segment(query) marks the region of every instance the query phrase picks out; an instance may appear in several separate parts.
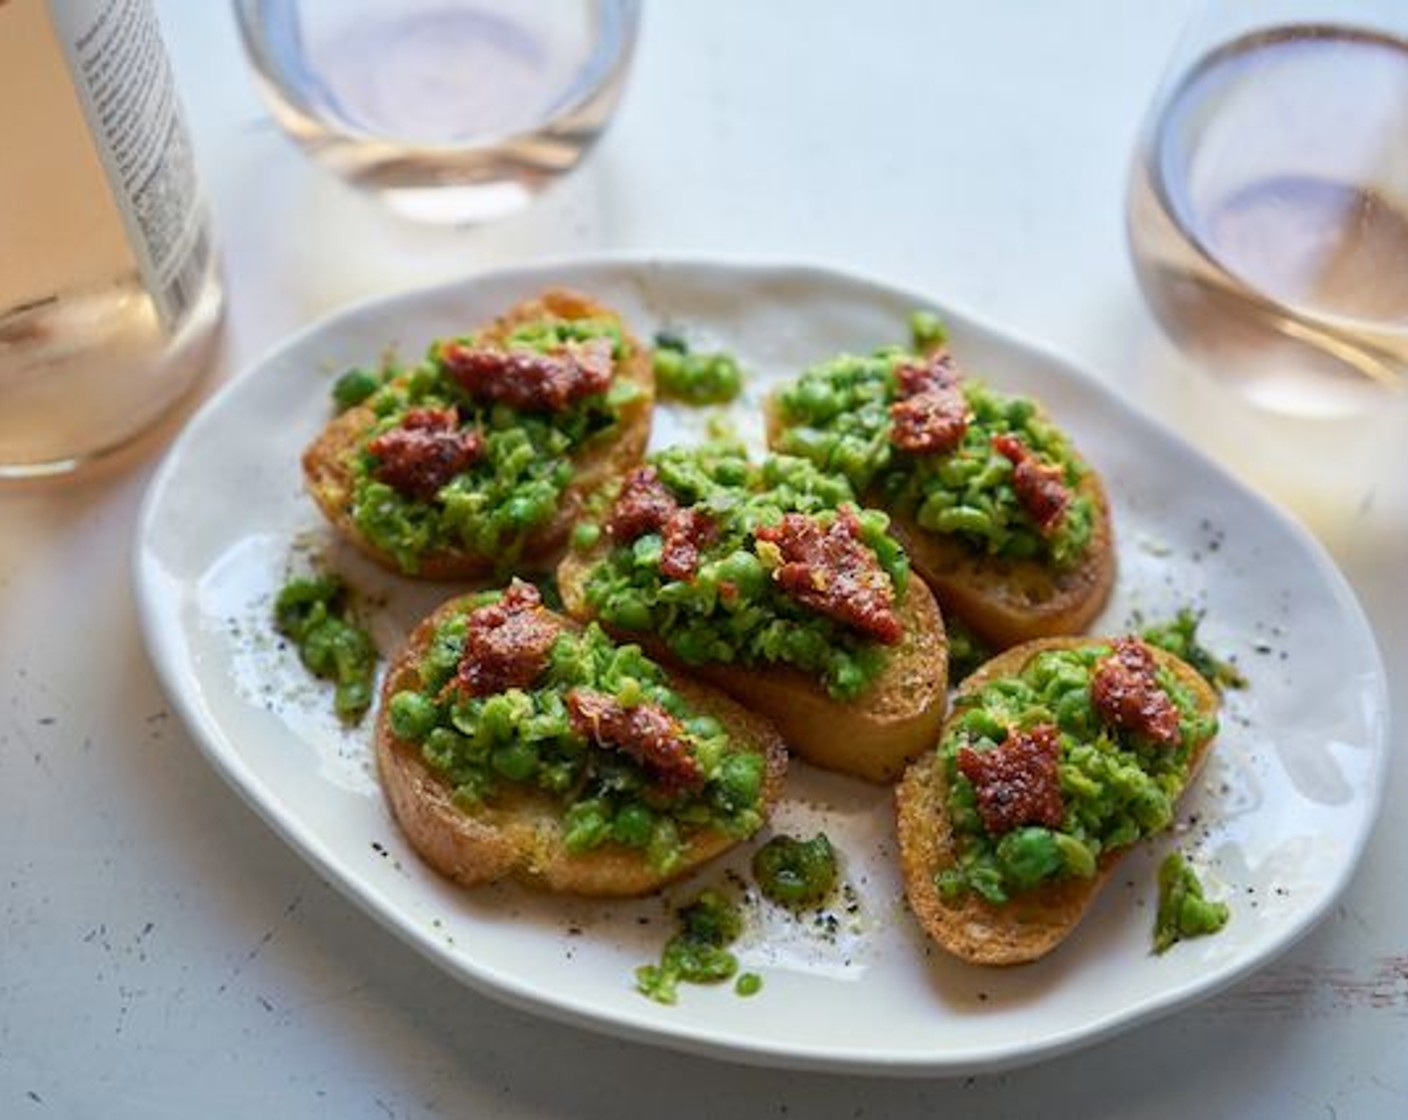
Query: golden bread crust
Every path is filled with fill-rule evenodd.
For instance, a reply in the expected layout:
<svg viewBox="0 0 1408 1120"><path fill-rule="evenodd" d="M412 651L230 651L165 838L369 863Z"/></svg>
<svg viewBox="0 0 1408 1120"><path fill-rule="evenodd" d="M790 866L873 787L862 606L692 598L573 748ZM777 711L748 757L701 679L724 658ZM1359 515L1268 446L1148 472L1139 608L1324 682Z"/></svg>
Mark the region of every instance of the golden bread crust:
<svg viewBox="0 0 1408 1120"><path fill-rule="evenodd" d="M1075 634L1084 631L1102 611L1113 588L1116 574L1115 549L1108 500L1101 480L1092 469L1083 480L1077 492L1092 498L1096 511L1090 546L1079 565L1061 572L1035 560L1015 561L976 553L956 539L923 530L911 518L892 514L892 531L909 554L913 568L933 588L941 604L969 626L983 640L998 650L1037 638Z"/></svg>
<svg viewBox="0 0 1408 1120"><path fill-rule="evenodd" d="M628 469L642 459L649 439L654 392L653 368L650 350L623 329L623 335L632 351L615 376L638 385L642 393L621 406L621 420L613 435L586 443L574 457L574 478L563 493L554 518L528 535L520 554L521 569L550 569L580 514L584 498L610 477ZM353 463L377 417L369 406L353 407L330 421L305 450L302 461L306 487L319 508L340 533L384 567L404 575L392 554L368 540L353 521ZM566 319L601 318L620 319L613 311L581 294L555 288L513 307L482 334L489 344L504 340L518 325L550 315ZM415 577L433 580L475 579L493 574L502 558L449 548L422 557Z"/></svg>
<svg viewBox="0 0 1408 1120"><path fill-rule="evenodd" d="M680 866L666 875L652 868L640 850L612 842L583 853L569 852L564 845L559 809L547 795L532 791L511 791L470 812L455 805L449 784L426 764L419 746L392 733L388 711L391 698L400 690L417 687L420 681L416 666L441 622L462 609L464 598L450 600L418 625L389 667L382 691L375 733L378 775L395 819L416 851L435 870L466 887L511 878L537 889L588 896L616 897L646 894L691 872L739 841L713 828L689 837ZM694 709L715 716L735 740L764 755L763 813L765 817L781 795L787 759L782 739L769 722L707 686L670 671L669 683Z"/></svg>
<svg viewBox="0 0 1408 1120"><path fill-rule="evenodd" d="M1060 572L1037 560L1009 560L976 552L954 537L924 530L911 518L886 507L879 494L865 495L865 504L886 510L892 518L891 531L907 550L913 569L931 586L943 610L965 624L985 642L998 650L1037 638L1067 635L1084 631L1102 611L1112 591L1116 575L1116 553L1108 497L1099 474L1090 467L1077 492L1091 498L1096 510L1090 545L1083 560L1073 568ZM775 447L784 426L775 396L765 404L765 419L769 445Z"/></svg>
<svg viewBox="0 0 1408 1120"><path fill-rule="evenodd" d="M1029 891L998 907L970 891L956 904L943 901L935 881L936 874L957 861L952 827L947 810L947 779L936 751L912 763L896 789L897 826L902 870L909 906L926 933L948 952L966 961L986 965L1010 965L1030 962L1047 954L1069 936L1127 849L1104 853L1092 880L1064 880ZM958 696L973 694L988 682L1017 673L1035 655L1046 650L1078 648L1107 643L1107 639L1067 638L1035 640L1003 652L964 681ZM1166 651L1150 647L1157 661L1174 672L1196 698L1200 712L1214 713L1220 704L1216 693L1192 667ZM1211 737L1195 746L1190 763L1190 780L1197 773L1213 741Z"/></svg>
<svg viewBox="0 0 1408 1120"><path fill-rule="evenodd" d="M942 617L933 595L923 581L912 577L897 609L905 631L902 642L892 649L884 670L860 696L848 703L831 698L813 676L788 667L749 667L721 664L688 666L688 672L771 719L794 752L810 763L875 782L894 781L909 760L935 745L944 718L948 681L948 645ZM609 545L602 543L585 553L568 552L558 569L558 584L567 613L583 621L593 616L584 590L590 568L605 555ZM652 635L619 630L615 636L639 642L653 658L678 664L663 641Z"/></svg>

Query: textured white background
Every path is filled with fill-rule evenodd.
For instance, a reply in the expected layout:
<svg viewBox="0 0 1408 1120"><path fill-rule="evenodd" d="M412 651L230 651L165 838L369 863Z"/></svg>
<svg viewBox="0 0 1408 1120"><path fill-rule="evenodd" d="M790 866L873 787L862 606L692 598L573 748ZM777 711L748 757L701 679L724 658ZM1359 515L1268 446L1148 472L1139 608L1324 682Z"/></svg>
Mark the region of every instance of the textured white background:
<svg viewBox="0 0 1408 1120"><path fill-rule="evenodd" d="M1283 959L1219 998L1100 1046L1032 1069L966 1081L892 1082L736 1068L601 1038L514 1012L462 989L360 915L232 797L169 714L139 644L127 574L135 510L160 446L156 439L97 478L0 492L0 1068L0 1116L138 1117L232 1116L475 1117L1068 1115L1138 1117L1391 1117L1408 1111L1408 901L1400 887L1408 776L1399 758L1390 770L1386 812L1342 907ZM523 214L489 229L452 233L406 227L314 169L277 133L254 96L225 6L164 0L159 6L225 249L232 308L219 378L231 375L291 330L353 299L537 257L616 250L815 259L917 287L1066 353L1147 408L1183 425L1197 442L1307 519L1334 553L1376 625L1401 726L1408 708L1408 467L1403 413L1331 428L1275 423L1251 413L1177 359L1145 312L1124 253L1122 200L1127 160L1142 111L1190 4L1133 5L1115 0L992 3L655 3L646 14L636 71L614 128L586 167Z"/></svg>

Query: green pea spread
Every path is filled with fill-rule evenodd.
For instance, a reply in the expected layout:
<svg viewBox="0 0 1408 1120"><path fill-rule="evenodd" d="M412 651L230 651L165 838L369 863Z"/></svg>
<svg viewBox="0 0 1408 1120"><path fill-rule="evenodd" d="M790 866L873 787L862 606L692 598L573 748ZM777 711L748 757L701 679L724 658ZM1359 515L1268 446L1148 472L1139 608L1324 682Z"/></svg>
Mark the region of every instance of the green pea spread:
<svg viewBox="0 0 1408 1120"><path fill-rule="evenodd" d="M716 984L734 977L738 968L738 959L728 948L742 932L743 919L738 907L717 890L706 889L693 901L678 910L679 930L665 945L659 965L644 965L636 970L637 991L662 1004L677 1003L679 983ZM761 986L761 978L751 973L739 977L735 990L742 996L755 995Z"/></svg>
<svg viewBox="0 0 1408 1120"><path fill-rule="evenodd" d="M359 721L371 704L377 656L375 647L369 634L350 619L347 588L341 579L332 573L292 579L280 590L275 603L275 623L278 630L296 644L301 661L315 676L335 683L334 710L347 724Z"/></svg>
<svg viewBox="0 0 1408 1120"><path fill-rule="evenodd" d="M1074 492L1088 471L1062 432L1043 418L1030 398L999 393L970 376L959 383L971 417L961 441L951 452L912 455L891 445L891 407L899 397L896 368L943 339L932 317L920 313L913 320L914 350L891 346L868 356L842 355L810 367L777 398L783 428L774 445L778 451L807 458L821 468L844 475L859 494L874 495L878 503L912 518L923 530L960 539L975 551L1009 559L1034 559L1064 570L1081 562L1091 539L1097 513L1091 497L1077 493L1052 531L1043 533L1020 501L1012 483L1014 464L991 445L994 436L1009 434L1020 439L1043 466L1060 467L1062 482Z"/></svg>
<svg viewBox="0 0 1408 1120"><path fill-rule="evenodd" d="M1220 931L1228 921L1230 912L1226 904L1206 899L1203 888L1195 873L1179 852L1174 851L1167 856L1160 866L1158 874L1159 900L1154 933L1154 948L1156 953L1163 953L1179 941Z"/></svg>
<svg viewBox="0 0 1408 1120"><path fill-rule="evenodd" d="M948 670L951 684L957 684L973 673L994 655L993 650L970 628L957 616L945 616L945 629L948 642Z"/></svg>
<svg viewBox="0 0 1408 1120"><path fill-rule="evenodd" d="M627 544L615 546L590 569L584 588L589 607L610 627L656 634L687 664L787 665L817 676L834 698L853 699L878 675L886 661L887 647L804 605L777 586L770 573L779 563L775 547L754 538L759 527L779 524L787 512L812 515L829 525L842 507L855 505L854 491L844 478L823 473L806 460L779 455L753 465L738 444L715 443L692 449L670 448L647 460L679 503L707 512L716 529L701 551L701 563L690 580L671 580L661 572L662 537L650 532ZM888 533L888 517L877 510L859 510L861 536L901 598L909 576L908 561L901 547ZM602 535L594 526L573 543L587 547Z"/></svg>
<svg viewBox="0 0 1408 1120"><path fill-rule="evenodd" d="M1176 745L1159 744L1104 724L1091 701L1091 683L1097 663L1111 650L1097 645L1073 650L1045 651L1030 659L1017 675L992 681L960 699L937 751L948 778L948 810L954 831L958 862L938 873L937 884L943 897L954 902L970 891L997 905L1014 895L1061 879L1094 877L1100 856L1169 827L1176 802L1187 781L1194 747L1216 733L1216 718L1199 712L1194 695L1164 666L1157 669L1156 680L1179 712L1179 738ZM978 752L997 749L1011 729L1025 730L1042 724L1056 727L1059 739L1059 781L1065 812L1059 829L1026 824L995 837L985 830L973 784L958 770L957 757L964 745Z"/></svg>
<svg viewBox="0 0 1408 1120"><path fill-rule="evenodd" d="M1234 664L1215 655L1203 645L1197 633L1203 615L1188 607L1178 611L1172 620L1152 623L1140 629L1141 636L1148 644L1160 647L1184 660L1220 693L1228 689L1242 689L1247 687L1247 679Z"/></svg>
<svg viewBox="0 0 1408 1120"><path fill-rule="evenodd" d="M752 861L752 873L764 896L779 905L797 907L817 904L826 899L836 887L838 871L835 851L825 833L819 833L807 841L784 835L775 836L755 852Z"/></svg>
<svg viewBox="0 0 1408 1120"><path fill-rule="evenodd" d="M660 332L655 339L653 364L657 387L662 397L694 405L723 404L733 400L742 392L743 372L736 359L726 352L694 352L682 337L672 332Z"/></svg>
<svg viewBox="0 0 1408 1120"><path fill-rule="evenodd" d="M424 556L453 549L494 558L507 567L515 561L528 535L551 520L574 473L572 458L588 443L617 429L621 406L639 394L638 387L617 379L607 391L586 396L559 413L528 412L503 403L480 403L448 376L436 342L419 364L403 369L392 365L376 376L361 370L350 371L335 385L334 400L340 406L359 402L375 412L375 422L361 438L362 451L353 460L351 518L368 540L393 556L402 570L414 575ZM457 407L462 428L478 431L484 439L483 456L440 488L431 501L410 497L375 477L376 458L364 449L373 439L401 425L412 409ZM506 347L549 352L567 343L607 337L613 342L613 359L618 365L629 356L621 329L614 320L547 318L519 325L506 340ZM454 341L474 346L477 336L468 335Z"/></svg>
<svg viewBox="0 0 1408 1120"><path fill-rule="evenodd" d="M464 807L478 806L516 790L532 792L554 799L562 813L564 843L570 852L585 852L611 842L641 850L655 869L666 873L678 866L691 833L714 828L739 839L760 828L765 759L735 742L716 718L694 710L669 685L664 671L633 645L617 645L594 624L581 631L565 629L554 640L546 668L531 688L513 688L487 696L472 696L451 686L464 650L469 611L497 599L499 592L478 595L440 624L418 664L419 688L400 691L390 699L389 720L396 736L419 744L426 763L452 785L455 800ZM591 743L574 730L564 696L577 686L608 694L627 708L646 702L660 705L682 725L684 741L704 777L697 790L665 792L643 765L625 752Z"/></svg>

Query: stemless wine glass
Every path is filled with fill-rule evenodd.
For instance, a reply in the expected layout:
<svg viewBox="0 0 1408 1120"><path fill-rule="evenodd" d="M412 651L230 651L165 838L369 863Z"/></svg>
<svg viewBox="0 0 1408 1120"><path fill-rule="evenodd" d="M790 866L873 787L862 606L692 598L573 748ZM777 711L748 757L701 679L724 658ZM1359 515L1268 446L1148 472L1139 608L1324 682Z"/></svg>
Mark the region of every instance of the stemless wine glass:
<svg viewBox="0 0 1408 1120"><path fill-rule="evenodd" d="M278 121L314 158L356 185L375 190L395 211L423 220L471 224L497 218L524 206L539 190L578 165L608 123L619 97L633 51L640 0L233 0L242 36L259 84Z"/></svg>
<svg viewBox="0 0 1408 1120"><path fill-rule="evenodd" d="M1408 4L1400 0L1215 0L1206 4L1187 30L1148 116L1134 163L1129 194L1128 233L1139 282L1167 333L1224 378L1272 410L1305 416L1345 415L1408 390Z"/></svg>

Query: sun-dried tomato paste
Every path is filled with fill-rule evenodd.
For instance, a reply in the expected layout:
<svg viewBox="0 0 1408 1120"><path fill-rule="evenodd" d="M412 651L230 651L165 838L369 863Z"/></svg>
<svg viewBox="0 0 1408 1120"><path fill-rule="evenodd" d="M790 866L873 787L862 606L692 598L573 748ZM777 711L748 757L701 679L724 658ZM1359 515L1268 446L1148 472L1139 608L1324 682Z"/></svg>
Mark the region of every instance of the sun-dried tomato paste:
<svg viewBox="0 0 1408 1120"><path fill-rule="evenodd" d="M1043 534L1051 534L1059 524L1072 500L1071 492L1064 482L1064 471L1060 466L1043 464L1019 438L1007 433L1001 433L992 437L992 447L1014 464L1012 483L1018 499Z"/></svg>
<svg viewBox="0 0 1408 1120"><path fill-rule="evenodd" d="M953 450L962 440L972 419L968 403L959 386L960 376L948 354L941 352L926 359L903 363L895 369L899 397L891 406L891 443L901 450L919 455L940 454Z"/></svg>
<svg viewBox="0 0 1408 1120"><path fill-rule="evenodd" d="M713 536L715 529L712 519L702 511L682 508L651 466L635 468L627 475L607 521L608 533L620 543L628 543L648 533L660 533L662 540L660 570L668 579L688 581L696 573L703 548Z"/></svg>
<svg viewBox="0 0 1408 1120"><path fill-rule="evenodd" d="M1157 664L1148 646L1138 638L1126 637L1115 641L1113 651L1097 664L1091 684L1091 697L1096 710L1104 720L1118 728L1141 735L1155 742L1174 747L1180 742L1179 712L1169 696L1158 684L1156 676Z"/></svg>
<svg viewBox="0 0 1408 1120"><path fill-rule="evenodd" d="M543 607L541 595L535 586L515 579L498 602L477 608L468 615L464 648L453 685L474 696L492 695L512 688L529 688L546 668L551 649L561 629L561 623Z"/></svg>
<svg viewBox="0 0 1408 1120"><path fill-rule="evenodd" d="M860 521L852 510L842 509L829 526L823 527L816 518L796 513L787 513L779 524L758 528L756 539L777 545L783 561L772 574L777 583L798 601L885 644L894 644L902 638L903 628L895 609L895 590L890 578L881 566L874 552L863 542Z"/></svg>
<svg viewBox="0 0 1408 1120"><path fill-rule="evenodd" d="M601 745L620 749L647 768L663 791L674 794L691 791L702 785L704 776L698 763L689 750L681 724L661 706L649 702L627 707L608 694L589 688L580 687L568 692L566 700L573 728L582 736Z"/></svg>
<svg viewBox="0 0 1408 1120"><path fill-rule="evenodd" d="M1002 743L993 749L978 751L966 745L959 749L956 758L957 769L974 785L978 810L988 834L998 836L1024 825L1039 825L1058 829L1064 820L1065 809L1059 778L1060 747L1057 728L1043 723L1024 731L1011 729Z"/></svg>
<svg viewBox="0 0 1408 1120"><path fill-rule="evenodd" d="M448 376L477 399L500 402L525 411L561 412L585 396L605 391L613 376L612 342L604 337L568 343L548 353L526 348L475 347L458 342L443 343L438 354Z"/></svg>
<svg viewBox="0 0 1408 1120"><path fill-rule="evenodd" d="M454 477L471 466L483 455L483 440L475 431L460 429L457 411L453 407L445 409L422 408L409 411L400 424L370 441L366 449L376 460L371 472L374 477L406 496L429 501Z"/></svg>

